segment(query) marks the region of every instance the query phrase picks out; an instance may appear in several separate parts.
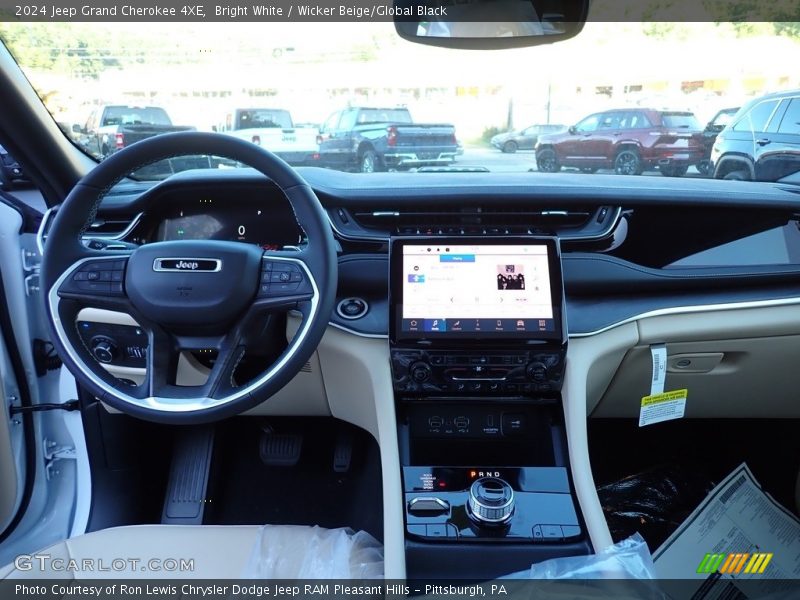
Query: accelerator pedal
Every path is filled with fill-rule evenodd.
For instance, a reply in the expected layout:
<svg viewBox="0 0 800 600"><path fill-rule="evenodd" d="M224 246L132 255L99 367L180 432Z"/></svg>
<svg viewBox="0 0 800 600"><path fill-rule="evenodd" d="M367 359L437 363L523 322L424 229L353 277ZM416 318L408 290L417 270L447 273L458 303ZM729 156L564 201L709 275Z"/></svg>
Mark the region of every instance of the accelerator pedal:
<svg viewBox="0 0 800 600"><path fill-rule="evenodd" d="M202 524L213 448L214 429L211 425L181 430L176 437L166 494L161 520L161 524Z"/></svg>

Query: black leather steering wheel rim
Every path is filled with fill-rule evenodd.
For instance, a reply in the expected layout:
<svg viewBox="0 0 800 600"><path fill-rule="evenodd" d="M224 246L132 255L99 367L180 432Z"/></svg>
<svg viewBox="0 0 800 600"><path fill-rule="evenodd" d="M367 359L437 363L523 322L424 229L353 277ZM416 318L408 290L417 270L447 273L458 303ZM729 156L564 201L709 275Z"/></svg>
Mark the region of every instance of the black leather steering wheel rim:
<svg viewBox="0 0 800 600"><path fill-rule="evenodd" d="M151 421L185 424L216 421L245 411L273 395L294 377L310 358L323 336L335 303L337 279L336 247L328 218L316 195L295 170L272 153L246 141L216 133L182 132L152 137L120 150L99 164L74 187L59 209L48 232L42 262L41 275L52 339L63 361L80 385L104 402L125 413ZM112 308L123 301L118 298L70 295L71 280L80 269L92 264L102 267L108 259L126 260L125 289L131 287L131 266L138 251L157 244L148 244L129 253L87 249L81 238L94 219L101 201L112 187L136 169L161 160L184 155L211 155L227 158L254 168L278 186L288 200L308 242L297 252L269 252L263 257L268 265L294 265L301 273L308 293L302 296L274 299L254 298L254 305L285 310L297 308L304 314L300 329L281 355L256 383L222 398L192 396L192 387L186 388L184 399L176 386L168 386L171 396L162 397L150 393L157 387L133 397L103 370L80 341L73 319L81 303L90 301L102 308ZM148 370L157 365L155 346L152 342ZM208 246L213 252L221 246Z"/></svg>

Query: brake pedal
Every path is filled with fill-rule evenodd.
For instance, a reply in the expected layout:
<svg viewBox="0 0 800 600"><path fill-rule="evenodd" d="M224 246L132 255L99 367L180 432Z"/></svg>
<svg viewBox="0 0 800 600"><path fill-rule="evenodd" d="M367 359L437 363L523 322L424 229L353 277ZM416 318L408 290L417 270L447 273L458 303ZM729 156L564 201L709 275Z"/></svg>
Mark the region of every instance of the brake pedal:
<svg viewBox="0 0 800 600"><path fill-rule="evenodd" d="M301 455L303 439L301 435L291 434L280 434L265 432L262 436L260 442L260 457L263 463L269 466L295 466L299 461Z"/></svg>
<svg viewBox="0 0 800 600"><path fill-rule="evenodd" d="M353 451L353 439L351 434L346 432L340 432L337 436L334 450L333 465L334 472L343 473L349 471L351 463Z"/></svg>
<svg viewBox="0 0 800 600"><path fill-rule="evenodd" d="M210 426L187 429L179 432L176 437L165 500L161 520L161 524L202 524L213 448L214 429Z"/></svg>

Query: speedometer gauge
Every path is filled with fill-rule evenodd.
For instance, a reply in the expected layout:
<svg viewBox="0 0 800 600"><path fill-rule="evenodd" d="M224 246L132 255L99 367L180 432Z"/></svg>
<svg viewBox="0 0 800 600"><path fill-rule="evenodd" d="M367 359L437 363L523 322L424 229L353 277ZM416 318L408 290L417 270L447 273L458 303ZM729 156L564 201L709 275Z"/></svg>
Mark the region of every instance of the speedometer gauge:
<svg viewBox="0 0 800 600"><path fill-rule="evenodd" d="M164 203L171 205L163 214L157 230L156 239L160 241L189 240L222 240L256 244L266 250L275 250L287 245L297 244L299 237L299 231L292 212L288 210L281 210L283 206L270 200L268 208L263 198L251 201L241 200L235 201L215 199L205 196L202 200L188 201L169 201Z"/></svg>

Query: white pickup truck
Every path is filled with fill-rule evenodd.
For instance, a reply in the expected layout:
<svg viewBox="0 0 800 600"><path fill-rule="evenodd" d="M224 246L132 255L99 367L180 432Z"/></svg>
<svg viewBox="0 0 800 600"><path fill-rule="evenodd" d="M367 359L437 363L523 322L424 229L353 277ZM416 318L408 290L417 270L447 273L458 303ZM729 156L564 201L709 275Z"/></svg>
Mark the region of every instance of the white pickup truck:
<svg viewBox="0 0 800 600"><path fill-rule="evenodd" d="M318 128L295 128L289 111L282 109L260 108L236 108L226 114L224 122L218 126L217 131L243 139L259 145L272 152L293 166L314 165L319 160Z"/></svg>

